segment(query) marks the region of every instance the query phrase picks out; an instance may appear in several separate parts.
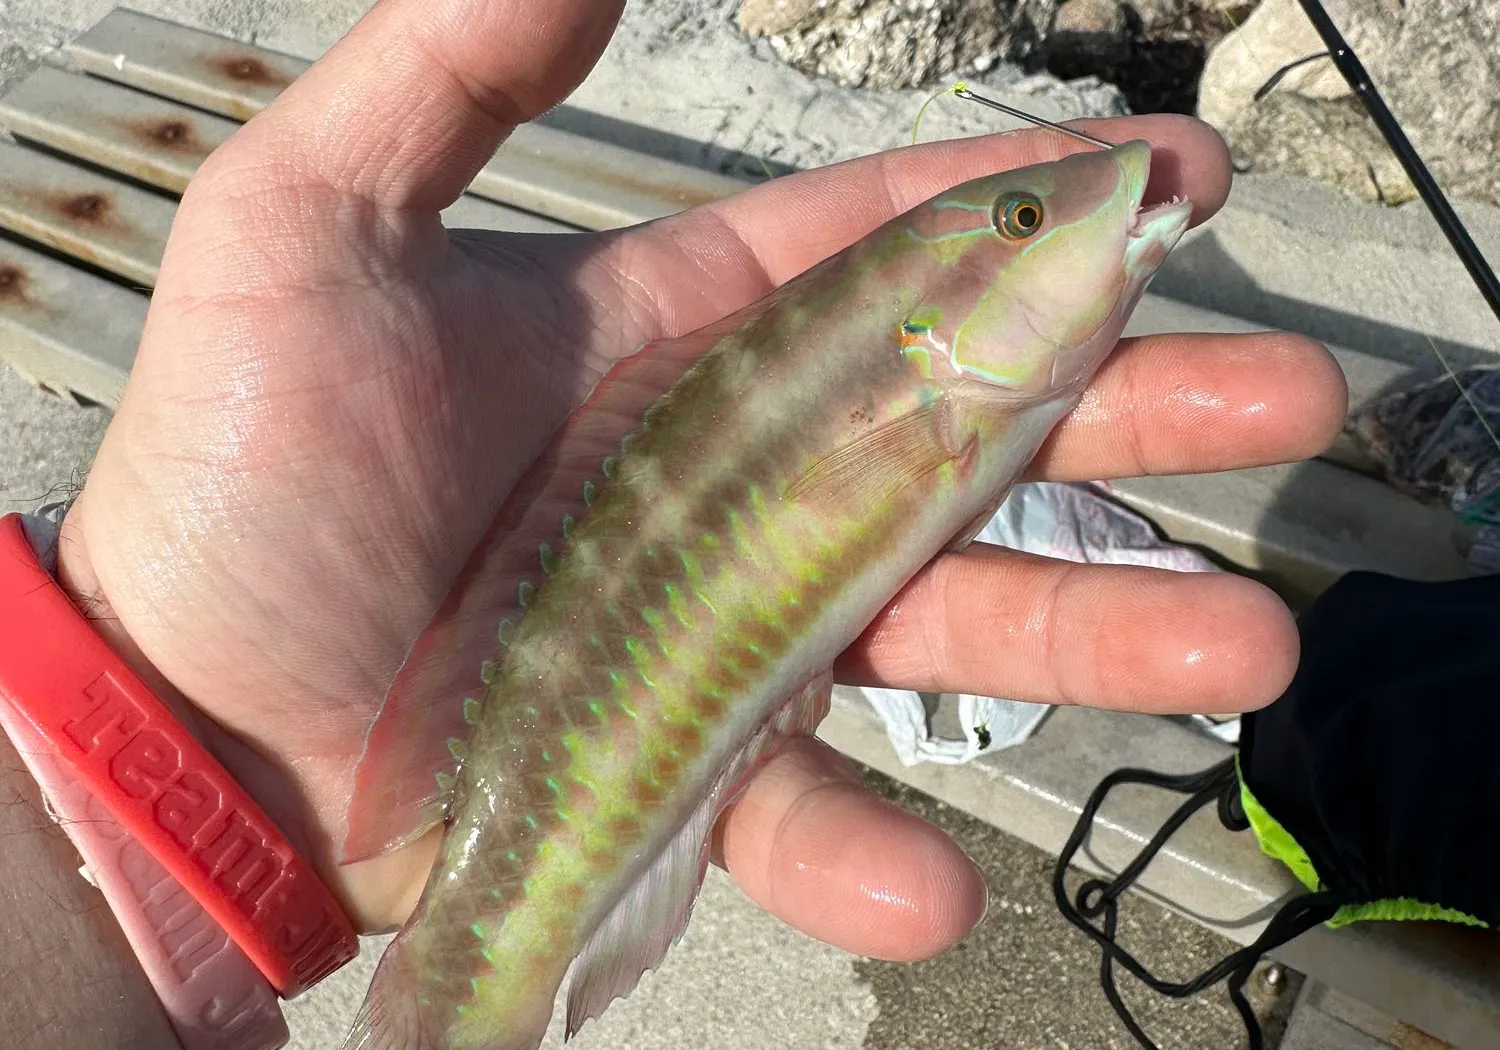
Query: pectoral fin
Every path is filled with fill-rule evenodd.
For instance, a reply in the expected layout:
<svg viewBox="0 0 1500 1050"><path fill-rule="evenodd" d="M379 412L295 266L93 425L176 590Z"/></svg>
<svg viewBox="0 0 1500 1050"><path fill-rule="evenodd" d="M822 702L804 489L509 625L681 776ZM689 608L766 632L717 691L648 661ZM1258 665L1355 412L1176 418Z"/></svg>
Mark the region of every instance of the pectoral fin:
<svg viewBox="0 0 1500 1050"><path fill-rule="evenodd" d="M952 441L951 410L946 400L939 400L883 423L812 466L790 484L783 494L784 500L838 509L844 513L855 514L886 502L909 485L959 457L961 451Z"/></svg>

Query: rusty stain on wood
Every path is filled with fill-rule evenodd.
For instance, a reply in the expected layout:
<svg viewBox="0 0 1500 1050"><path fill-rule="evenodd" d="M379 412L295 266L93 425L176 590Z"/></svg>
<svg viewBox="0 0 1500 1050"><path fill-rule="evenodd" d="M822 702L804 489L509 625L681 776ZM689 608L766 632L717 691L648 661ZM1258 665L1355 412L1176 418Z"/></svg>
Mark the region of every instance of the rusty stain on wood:
<svg viewBox="0 0 1500 1050"><path fill-rule="evenodd" d="M207 150L191 124L180 117L131 122L130 127L133 133L146 142L174 153L206 155Z"/></svg>
<svg viewBox="0 0 1500 1050"><path fill-rule="evenodd" d="M27 292L28 276L25 270L13 264L0 262L0 303L10 303L23 304L28 302Z"/></svg>
<svg viewBox="0 0 1500 1050"><path fill-rule="evenodd" d="M48 194L47 205L61 216L78 224L99 228L120 226L113 199L108 195L98 192L85 192L68 194Z"/></svg>
<svg viewBox="0 0 1500 1050"><path fill-rule="evenodd" d="M263 60L255 56L237 52L207 56L205 61L208 68L221 76L238 83L261 87L277 89L284 88L291 83L291 78L274 70Z"/></svg>
<svg viewBox="0 0 1500 1050"><path fill-rule="evenodd" d="M27 195L43 208L57 216L63 225L52 228L22 228L20 232L85 262L116 272L121 272L120 256L150 250L148 240L121 215L112 194L100 191L70 192L38 191ZM131 267L125 275L154 285L154 272L148 277Z"/></svg>
<svg viewBox="0 0 1500 1050"><path fill-rule="evenodd" d="M1404 1022L1397 1022L1390 1033L1392 1045L1400 1050L1454 1050L1452 1044L1435 1038Z"/></svg>

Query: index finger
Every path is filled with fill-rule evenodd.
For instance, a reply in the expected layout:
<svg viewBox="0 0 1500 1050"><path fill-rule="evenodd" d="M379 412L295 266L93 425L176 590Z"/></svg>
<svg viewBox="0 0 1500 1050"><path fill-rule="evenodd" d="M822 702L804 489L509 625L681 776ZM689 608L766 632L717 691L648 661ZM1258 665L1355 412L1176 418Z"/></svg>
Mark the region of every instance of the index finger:
<svg viewBox="0 0 1500 1050"><path fill-rule="evenodd" d="M655 228L681 249L722 266L728 256L750 255L765 278L759 295L793 277L916 204L971 178L1054 159L1095 148L1051 130L1034 128L988 136L943 141L896 149L775 179L732 196L659 221ZM1215 213L1228 197L1232 172L1228 149L1216 131L1196 118L1164 114L1077 122L1078 126L1111 143L1145 138L1153 147L1152 169L1145 200L1155 202L1182 195L1192 201L1194 226Z"/></svg>

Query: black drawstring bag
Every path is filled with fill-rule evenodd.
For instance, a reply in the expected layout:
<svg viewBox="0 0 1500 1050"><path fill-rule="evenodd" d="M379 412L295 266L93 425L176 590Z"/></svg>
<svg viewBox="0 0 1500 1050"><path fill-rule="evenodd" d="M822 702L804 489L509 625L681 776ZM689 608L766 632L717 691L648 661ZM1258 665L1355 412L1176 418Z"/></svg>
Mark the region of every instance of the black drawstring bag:
<svg viewBox="0 0 1500 1050"><path fill-rule="evenodd" d="M1500 868L1500 837L1476 833L1471 806L1485 811L1500 799L1500 575L1440 583L1411 582L1365 571L1343 576L1301 619L1302 660L1288 692L1267 708L1243 717L1237 755L1201 773L1174 777L1132 768L1117 771L1098 784L1060 856L1052 878L1055 901L1065 917L1102 947L1101 984L1115 1012L1143 1048L1157 1049L1127 1010L1114 984L1114 966L1121 966L1158 993L1182 999L1228 979L1229 996L1246 1024L1250 1050L1261 1050L1263 1038L1243 988L1260 957L1321 923L1337 926L1372 920L1438 920L1492 928L1500 926L1500 896L1494 892L1494 872ZM1230 830L1253 830L1263 850L1286 865L1309 891L1285 903L1257 940L1190 982L1162 982L1115 942L1118 900L1190 815L1212 802ZM1111 880L1087 879L1070 900L1063 878L1109 791L1124 782L1154 786L1190 796L1131 864Z"/></svg>

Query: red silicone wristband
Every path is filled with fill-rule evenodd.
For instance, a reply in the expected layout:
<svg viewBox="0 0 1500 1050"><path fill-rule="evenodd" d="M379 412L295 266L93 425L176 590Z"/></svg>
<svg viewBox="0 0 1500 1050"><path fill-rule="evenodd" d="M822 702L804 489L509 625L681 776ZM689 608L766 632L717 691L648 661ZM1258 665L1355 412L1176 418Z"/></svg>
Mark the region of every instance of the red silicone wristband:
<svg viewBox="0 0 1500 1050"><path fill-rule="evenodd" d="M359 950L355 932L328 888L248 795L86 621L34 555L17 514L0 517L0 689L104 807L182 885L223 928L283 998L291 999L353 959Z"/></svg>

